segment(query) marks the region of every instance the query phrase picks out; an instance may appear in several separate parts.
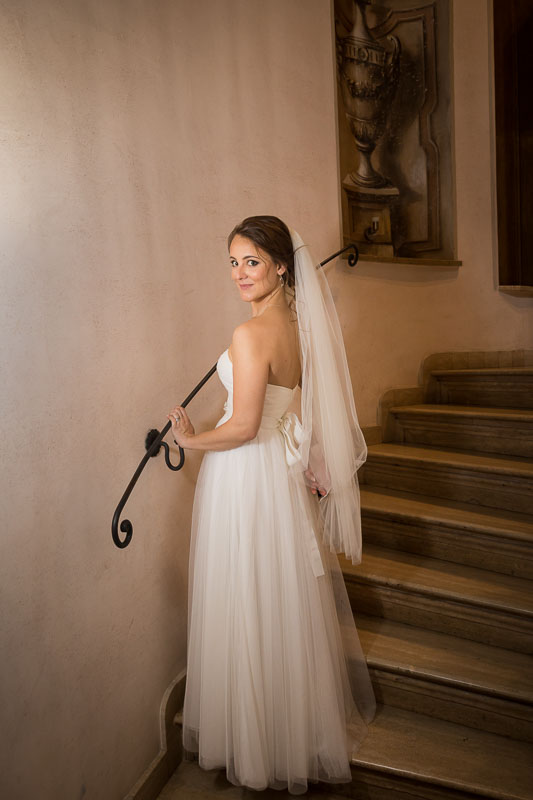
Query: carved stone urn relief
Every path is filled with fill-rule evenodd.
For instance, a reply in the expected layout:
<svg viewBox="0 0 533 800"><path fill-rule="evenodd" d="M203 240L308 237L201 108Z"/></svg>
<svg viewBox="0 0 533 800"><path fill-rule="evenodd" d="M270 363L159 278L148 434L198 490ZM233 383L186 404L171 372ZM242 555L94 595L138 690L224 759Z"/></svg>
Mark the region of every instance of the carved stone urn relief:
<svg viewBox="0 0 533 800"><path fill-rule="evenodd" d="M338 47L338 57L341 86L345 112L358 154L357 168L344 178L343 187L348 196L352 229L358 239L373 245L370 249L377 254L393 255L391 231L391 213L399 192L389 179L375 169L372 163L372 154L386 127L387 114L398 83L400 47L399 40L393 36L389 37L392 47L390 53L375 40L368 28L365 16L365 7L370 0L355 0L353 28L348 35L340 40Z"/></svg>
<svg viewBox="0 0 533 800"><path fill-rule="evenodd" d="M451 78L452 74L450 0L334 0L337 49L340 171L344 241L357 241L362 257L366 254L373 260L410 260L420 258L430 262L455 259L455 182L452 145L453 128Z"/></svg>
<svg viewBox="0 0 533 800"><path fill-rule="evenodd" d="M354 22L351 33L339 42L339 66L345 113L359 153L358 169L350 175L355 185L372 188L390 185L389 181L375 170L371 161L372 153L385 128L387 113L398 82L400 46L399 40L395 36L388 37L393 45L393 51L389 53L375 41L368 29L365 17L365 6L370 0L356 0Z"/></svg>

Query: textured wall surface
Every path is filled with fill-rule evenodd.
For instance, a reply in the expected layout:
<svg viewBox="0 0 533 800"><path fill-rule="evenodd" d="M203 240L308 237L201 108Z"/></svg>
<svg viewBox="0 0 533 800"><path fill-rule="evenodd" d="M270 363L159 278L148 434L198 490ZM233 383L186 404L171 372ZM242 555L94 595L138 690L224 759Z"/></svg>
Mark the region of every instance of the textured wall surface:
<svg viewBox="0 0 533 800"><path fill-rule="evenodd" d="M112 512L141 457L146 429L164 424L168 408L182 399L226 346L234 326L248 315L231 286L224 238L235 223L250 213L276 213L299 230L322 258L339 244L333 48L329 0L72 0L0 0L1 143L0 244L1 281L2 557L0 564L2 673L0 683L4 743L0 751L0 793L11 800L81 798L116 800L125 794L159 750L158 715L162 694L185 663L188 533L198 456L190 457L182 474L170 474L160 457L149 465L126 509L135 526L132 544L121 552L110 541ZM362 263L353 274L341 263L328 270L344 327L362 424L375 424L377 399L389 387L414 384L421 359L434 351L527 347L531 338L531 301L503 296L494 289L488 30L486 0L471 0L455 8L456 148L460 271ZM224 395L215 378L189 409L198 428L215 423Z"/></svg>
<svg viewBox="0 0 533 800"><path fill-rule="evenodd" d="M321 254L338 243L332 53L329 3L322 0L157 0L0 0L1 144L1 265L2 428L1 690L2 727L6 734L0 753L0 794L13 800L76 798L115 800L125 794L159 750L158 713L163 692L185 663L188 538L192 495L199 459L192 456L182 474L169 473L160 457L149 464L126 509L135 526L132 544L122 552L111 543L111 515L142 454L146 430L165 424L167 410L184 398L229 342L233 327L248 315L231 282L225 239L234 224L250 213L275 213L312 236ZM195 423L212 425L220 415L224 393L214 380L190 409Z"/></svg>

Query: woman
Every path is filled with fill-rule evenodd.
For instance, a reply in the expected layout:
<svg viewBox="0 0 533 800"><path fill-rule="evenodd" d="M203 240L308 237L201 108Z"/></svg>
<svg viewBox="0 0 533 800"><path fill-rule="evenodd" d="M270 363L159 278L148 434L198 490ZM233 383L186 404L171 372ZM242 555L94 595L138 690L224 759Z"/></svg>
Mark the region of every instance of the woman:
<svg viewBox="0 0 533 800"><path fill-rule="evenodd" d="M178 405L169 415L175 440L181 447L209 451L202 463L194 501L190 559L187 685L183 713L183 742L186 753L197 753L201 768L225 768L230 782L259 790L270 787L304 794L310 780L338 783L351 781L350 758L364 737L375 712L375 700L335 551L343 550L356 564L360 559L360 519L356 471L367 455L357 420L340 329L324 275L315 266L299 235L274 216L249 217L234 229L228 239L231 275L243 300L251 304L252 317L235 329L230 347L219 357L217 371L228 392L225 412L214 429L197 434L184 408ZM300 418L288 410L301 384Z"/></svg>

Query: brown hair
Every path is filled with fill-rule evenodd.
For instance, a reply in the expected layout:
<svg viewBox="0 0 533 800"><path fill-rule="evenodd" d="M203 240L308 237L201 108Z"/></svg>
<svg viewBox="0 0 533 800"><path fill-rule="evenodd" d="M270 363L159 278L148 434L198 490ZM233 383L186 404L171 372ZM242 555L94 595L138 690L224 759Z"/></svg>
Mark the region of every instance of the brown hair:
<svg viewBox="0 0 533 800"><path fill-rule="evenodd" d="M293 247L289 228L282 220L274 216L262 215L264 216L254 216L246 218L233 229L228 237L228 250L235 236L239 235L250 240L260 249L269 255L276 264L286 266L285 284L292 288L295 284Z"/></svg>

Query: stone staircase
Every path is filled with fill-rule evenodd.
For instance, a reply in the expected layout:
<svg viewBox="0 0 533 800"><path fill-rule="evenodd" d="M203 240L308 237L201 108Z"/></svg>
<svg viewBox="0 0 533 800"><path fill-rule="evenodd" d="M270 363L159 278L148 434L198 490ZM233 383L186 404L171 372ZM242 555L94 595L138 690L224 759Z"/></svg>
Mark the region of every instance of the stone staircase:
<svg viewBox="0 0 533 800"><path fill-rule="evenodd" d="M433 370L426 392L427 402L389 408L388 442L370 446L367 462L360 474L364 545L362 563L356 566L339 557L379 703L376 718L353 762L353 783L345 793L368 800L425 800L490 798L494 800L532 800L533 792L533 367Z"/></svg>

